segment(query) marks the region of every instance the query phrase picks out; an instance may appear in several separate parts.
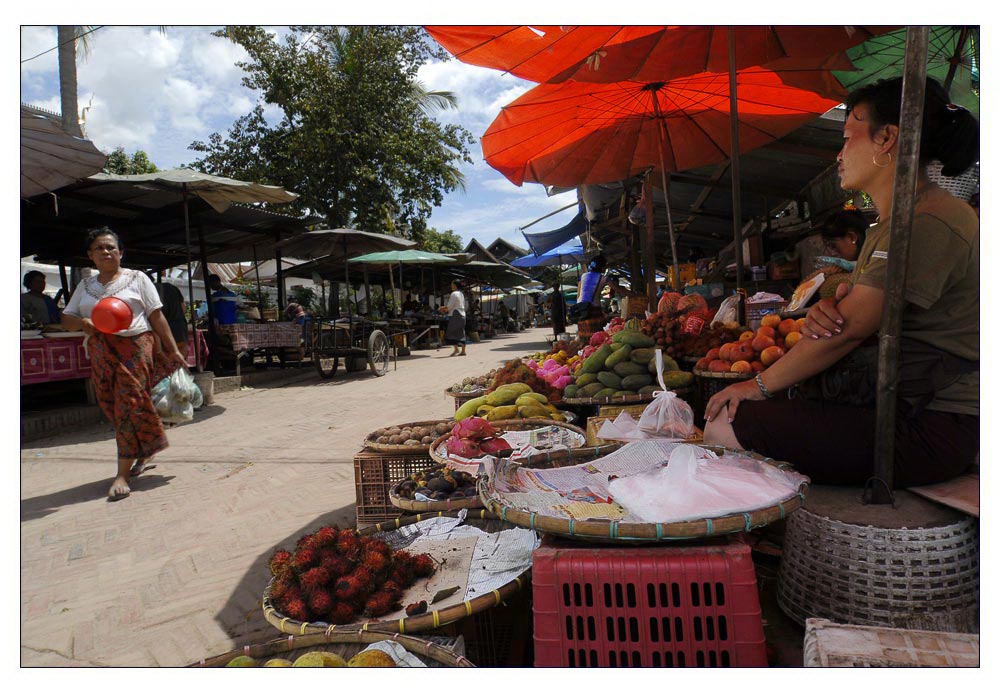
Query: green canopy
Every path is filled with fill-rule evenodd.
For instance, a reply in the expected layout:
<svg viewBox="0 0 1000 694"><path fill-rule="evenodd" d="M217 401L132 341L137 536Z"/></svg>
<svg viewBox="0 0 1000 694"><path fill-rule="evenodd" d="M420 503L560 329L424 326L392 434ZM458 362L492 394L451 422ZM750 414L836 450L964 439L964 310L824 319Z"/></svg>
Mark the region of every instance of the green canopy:
<svg viewBox="0 0 1000 694"><path fill-rule="evenodd" d="M416 249L407 249L390 251L370 253L348 259L348 262L353 262L373 264L456 264L460 261L445 255Z"/></svg>

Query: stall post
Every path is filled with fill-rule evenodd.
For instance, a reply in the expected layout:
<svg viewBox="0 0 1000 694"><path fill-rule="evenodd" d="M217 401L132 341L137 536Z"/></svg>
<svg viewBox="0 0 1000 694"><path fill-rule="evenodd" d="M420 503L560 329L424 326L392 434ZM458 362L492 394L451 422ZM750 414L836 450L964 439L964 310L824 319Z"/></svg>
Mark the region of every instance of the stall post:
<svg viewBox="0 0 1000 694"><path fill-rule="evenodd" d="M278 311L279 316L286 306L286 296L283 271L282 262L282 255L280 245L276 245L275 249L276 276ZM276 244L281 241L280 233L275 233Z"/></svg>
<svg viewBox="0 0 1000 694"><path fill-rule="evenodd" d="M60 281L64 296L64 302L68 304L71 294L67 277L66 268L64 260L60 259L58 261Z"/></svg>
<svg viewBox="0 0 1000 694"><path fill-rule="evenodd" d="M654 212L652 196L652 187L647 177L643 184L644 190L643 194L646 210L646 229L644 251L646 264L645 275L646 291L650 309L655 311L655 276L656 250L654 230Z"/></svg>
<svg viewBox="0 0 1000 694"><path fill-rule="evenodd" d="M905 304L904 291L919 168L920 142L926 83L926 68L928 44L928 26L908 26L907 33L900 115L900 127L890 223L890 252L887 264L886 290L879 332L878 384L876 402L876 430L873 479L868 482L869 503L884 504L892 502L894 447L898 390L899 342L902 314Z"/></svg>
<svg viewBox="0 0 1000 694"><path fill-rule="evenodd" d="M669 177L665 166L663 152L665 144L665 134L666 124L659 107L657 93L658 89L662 88L662 84L649 85L651 89L652 103L657 123L658 152L660 164L660 172L663 189L669 239L671 248L673 275L672 286L675 292L680 290L679 264L674 231L672 221L672 214L670 206L669 185ZM655 270L655 259L651 277L646 278L649 307L649 311L655 311L656 307Z"/></svg>
<svg viewBox="0 0 1000 694"><path fill-rule="evenodd" d="M188 293L191 327L196 367L197 372L203 372L200 346L197 333L194 303L191 249L191 240L187 184L182 184L183 211L184 215L187 267ZM203 271L207 295L207 275ZM211 312L211 304L209 300L208 305Z"/></svg>
<svg viewBox="0 0 1000 694"><path fill-rule="evenodd" d="M367 264L363 264L363 273L366 301L366 314L367 318L371 319L372 313L372 300L368 268Z"/></svg>
<svg viewBox="0 0 1000 694"><path fill-rule="evenodd" d="M208 311L208 322L207 327L208 333L210 369L215 373L218 369L218 348L219 342L215 322L215 315L210 293L211 289L208 280L209 271L202 224L198 221L197 227L200 257Z"/></svg>
<svg viewBox="0 0 1000 694"><path fill-rule="evenodd" d="M260 278L259 265L256 244L252 244L254 269L258 296L258 310L262 323L263 321L264 301Z"/></svg>
<svg viewBox="0 0 1000 694"><path fill-rule="evenodd" d="M745 303L739 290L743 288L743 252L742 228L739 134L739 122L735 60L735 33L733 27L729 27L728 33L729 84L730 88L730 120L731 136L730 161L732 200L732 215L736 269L736 284L739 297L737 322L745 326Z"/></svg>

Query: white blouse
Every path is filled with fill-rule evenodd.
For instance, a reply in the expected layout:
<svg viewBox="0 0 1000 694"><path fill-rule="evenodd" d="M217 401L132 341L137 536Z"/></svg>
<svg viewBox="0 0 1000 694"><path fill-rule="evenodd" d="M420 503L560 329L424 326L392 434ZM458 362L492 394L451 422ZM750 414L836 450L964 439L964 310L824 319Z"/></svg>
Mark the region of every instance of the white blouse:
<svg viewBox="0 0 1000 694"><path fill-rule="evenodd" d="M461 291L457 290L450 294L447 306L447 315L451 316L456 309L462 317L466 317L466 307L464 294Z"/></svg>
<svg viewBox="0 0 1000 694"><path fill-rule="evenodd" d="M152 281L142 272L130 269L123 269L119 277L107 285L100 284L96 275L85 279L78 285L65 309L64 313L81 318L90 318L95 305L103 298L114 296L126 302L132 310L133 318L130 327L114 334L121 336L135 336L151 330L148 316L163 305Z"/></svg>

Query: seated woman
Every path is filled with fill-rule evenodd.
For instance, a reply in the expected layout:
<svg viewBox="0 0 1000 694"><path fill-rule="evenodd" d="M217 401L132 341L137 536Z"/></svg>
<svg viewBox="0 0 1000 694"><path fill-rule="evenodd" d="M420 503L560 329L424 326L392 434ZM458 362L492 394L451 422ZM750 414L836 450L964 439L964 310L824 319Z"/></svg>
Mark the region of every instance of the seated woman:
<svg viewBox="0 0 1000 694"><path fill-rule="evenodd" d="M28 291L20 295L20 306L21 316L39 325L46 326L54 326L59 324L61 319L60 312L54 300L44 293L46 283L45 274L35 269L26 273L23 278L23 285Z"/></svg>
<svg viewBox="0 0 1000 694"><path fill-rule="evenodd" d="M836 297L822 300L809 311L802 339L794 349L752 380L733 385L712 397L706 408L706 442L753 450L790 463L818 484L862 485L873 475L877 346L862 346L879 331L885 293L890 220L900 124L901 78L864 87L848 96L843 148L838 156L842 188L868 192L881 216L869 231L850 281L839 287ZM927 180L922 168L917 188L906 276L900 352L899 402L894 443L894 482L899 488L945 481L967 470L979 449L979 223L971 207ZM949 103L947 92L935 80L928 78L920 147L921 158L942 160L945 175L959 175L977 160L979 153L979 124L967 110ZM771 399L774 395L797 384L795 399Z"/></svg>

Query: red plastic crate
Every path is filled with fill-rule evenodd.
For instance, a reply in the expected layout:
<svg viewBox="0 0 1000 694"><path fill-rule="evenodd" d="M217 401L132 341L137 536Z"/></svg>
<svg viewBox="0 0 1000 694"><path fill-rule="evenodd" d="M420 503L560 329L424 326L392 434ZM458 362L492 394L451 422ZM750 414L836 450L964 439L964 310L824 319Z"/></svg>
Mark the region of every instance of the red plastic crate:
<svg viewBox="0 0 1000 694"><path fill-rule="evenodd" d="M691 545L653 547L592 546L546 538L533 555L532 575L535 667L738 667L767 666L765 643L755 572L749 547L740 535Z"/></svg>

